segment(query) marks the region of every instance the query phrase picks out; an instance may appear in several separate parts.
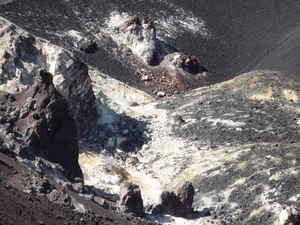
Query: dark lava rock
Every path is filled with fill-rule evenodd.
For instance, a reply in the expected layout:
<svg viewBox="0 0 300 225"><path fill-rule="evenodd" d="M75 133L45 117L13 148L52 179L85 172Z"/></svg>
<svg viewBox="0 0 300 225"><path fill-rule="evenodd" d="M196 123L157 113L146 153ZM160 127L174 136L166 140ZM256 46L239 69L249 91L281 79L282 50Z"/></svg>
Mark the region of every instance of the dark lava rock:
<svg viewBox="0 0 300 225"><path fill-rule="evenodd" d="M79 196L76 192L63 187L48 175L42 176L39 175L25 164L18 161L4 154L0 150L0 200L1 204L0 211L0 224L20 224L24 225L41 224L53 224L57 225L70 224L81 224L121 225L130 225L134 224L143 225L157 224L127 215L117 213L113 211L107 210L97 204ZM74 202L84 205L87 213L80 213L74 210ZM2 141L0 137L0 147ZM45 189L39 189L41 186ZM38 193L38 189L42 192Z"/></svg>
<svg viewBox="0 0 300 225"><path fill-rule="evenodd" d="M140 191L139 186L129 182L125 182L121 184L120 197L119 207L121 211L132 214L132 215L139 216L141 217L145 215L143 207L143 202Z"/></svg>
<svg viewBox="0 0 300 225"><path fill-rule="evenodd" d="M78 148L77 129L75 120L70 114L68 103L64 97L54 88L51 75L42 69L36 77L36 83L15 96L14 95L0 92L0 103L1 107L0 116L7 119L1 122L6 129L4 136L5 141L10 139L11 144L10 149L18 153L21 157L31 159L35 156L41 157L54 163L58 163L74 177L82 177L82 172L78 163Z"/></svg>
<svg viewBox="0 0 300 225"><path fill-rule="evenodd" d="M184 184L177 189L175 194L173 191L163 191L160 197L162 203L155 206L153 206L152 211L153 214L167 214L179 217L189 218L190 217L193 210L192 206L193 202L193 198L195 193L193 185L189 182L185 182Z"/></svg>
<svg viewBox="0 0 300 225"><path fill-rule="evenodd" d="M176 194L177 198L179 199L182 204L181 215L182 213L183 217L189 217L192 211L193 198L195 193L194 187L193 186L191 182L185 182L182 186L177 189Z"/></svg>
<svg viewBox="0 0 300 225"><path fill-rule="evenodd" d="M205 70L199 63L196 57L197 56L191 56L183 54L177 58L177 63L178 67L182 68L187 71L193 74L194 74L205 71Z"/></svg>
<svg viewBox="0 0 300 225"><path fill-rule="evenodd" d="M70 84L69 88L69 92L68 96L65 96L70 108L70 113L73 117L75 119L79 136L86 134L93 125L98 115L95 105L95 98L91 83L91 80L88 74L88 66L77 58L75 58L74 67L75 68L70 76L71 77L75 77ZM78 91L83 87L81 86L85 86L85 90L83 94L79 94Z"/></svg>

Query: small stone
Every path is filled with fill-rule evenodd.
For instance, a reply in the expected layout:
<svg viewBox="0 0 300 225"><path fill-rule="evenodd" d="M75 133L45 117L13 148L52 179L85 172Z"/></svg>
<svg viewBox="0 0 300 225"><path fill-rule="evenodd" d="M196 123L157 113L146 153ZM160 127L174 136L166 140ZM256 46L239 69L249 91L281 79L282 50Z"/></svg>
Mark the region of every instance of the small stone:
<svg viewBox="0 0 300 225"><path fill-rule="evenodd" d="M142 146L142 151L144 151L148 149L149 149L149 145L145 144Z"/></svg>
<svg viewBox="0 0 300 225"><path fill-rule="evenodd" d="M166 95L165 92L157 92L157 96L160 97L164 97Z"/></svg>
<svg viewBox="0 0 300 225"><path fill-rule="evenodd" d="M128 165L133 165L133 166L137 164L138 162L139 164L139 159L136 157L130 157L126 159L126 163L130 164Z"/></svg>
<svg viewBox="0 0 300 225"><path fill-rule="evenodd" d="M141 80L146 81L147 81L149 80L149 76L145 75L141 77Z"/></svg>
<svg viewBox="0 0 300 225"><path fill-rule="evenodd" d="M129 133L129 131L130 130L126 129L122 131L122 135L123 133L125 135Z"/></svg>
<svg viewBox="0 0 300 225"><path fill-rule="evenodd" d="M119 148L124 148L128 146L129 142L129 141L126 137L122 136L118 136L120 137L117 137L116 146Z"/></svg>

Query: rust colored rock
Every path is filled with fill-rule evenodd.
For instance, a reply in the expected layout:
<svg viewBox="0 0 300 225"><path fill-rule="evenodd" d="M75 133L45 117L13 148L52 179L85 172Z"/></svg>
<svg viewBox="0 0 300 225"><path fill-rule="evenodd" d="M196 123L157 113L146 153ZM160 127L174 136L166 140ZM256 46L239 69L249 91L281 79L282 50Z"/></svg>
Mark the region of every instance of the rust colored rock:
<svg viewBox="0 0 300 225"><path fill-rule="evenodd" d="M202 72L202 67L197 60L196 56L191 56L183 54L177 58L176 62L178 67L179 67L186 70L187 71L193 74L193 73L197 73Z"/></svg>
<svg viewBox="0 0 300 225"><path fill-rule="evenodd" d="M51 162L60 164L67 172L67 176L72 179L76 177L82 177L82 172L78 163L78 154L79 150L78 146L77 131L76 123L74 119L70 114L69 107L66 100L55 88L52 82L52 75L42 69L36 77L35 84L24 90L20 93L16 95L3 93L0 94L2 108L0 116L7 119L1 123L7 128L4 137L11 140L12 145L10 150L13 150L23 158L32 159L36 156L43 158Z"/></svg>
<svg viewBox="0 0 300 225"><path fill-rule="evenodd" d="M76 121L78 134L81 137L88 132L93 125L97 117L97 113L95 105L95 97L92 88L91 80L88 73L88 66L71 53L52 44L45 40L36 37L31 34L21 30L13 24L9 26L1 26L1 39L2 43L1 47L4 52L3 56L0 60L0 66L2 75L0 77L1 90L12 94L16 94L34 84L36 75L39 70L44 69L50 72L53 77L53 84L56 89L67 101L70 109L70 113ZM89 40L81 45L83 51L90 52L95 51L97 48L95 41ZM9 36L9 42L8 40L6 36Z"/></svg>

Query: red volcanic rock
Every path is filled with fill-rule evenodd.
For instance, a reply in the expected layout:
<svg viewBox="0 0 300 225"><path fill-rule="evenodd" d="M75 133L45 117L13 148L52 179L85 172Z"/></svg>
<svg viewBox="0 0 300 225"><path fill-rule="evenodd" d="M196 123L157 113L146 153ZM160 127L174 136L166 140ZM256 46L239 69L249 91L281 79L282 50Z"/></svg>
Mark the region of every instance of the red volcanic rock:
<svg viewBox="0 0 300 225"><path fill-rule="evenodd" d="M37 75L35 84L26 89L19 94L15 95L0 92L0 100L2 109L0 113L2 127L7 131L3 135L5 140L10 139L11 146L10 150L13 150L23 158L33 159L36 155L51 162L60 164L67 172L69 178L82 177L82 172L78 163L78 154L79 150L78 146L77 131L76 123L74 119L70 114L69 107L66 100L55 88L52 82L52 75L42 70Z"/></svg>
<svg viewBox="0 0 300 225"><path fill-rule="evenodd" d="M201 66L198 62L196 56L191 56L183 54L177 58L176 63L177 61L177 66L186 70L189 72L194 73L198 71L200 71Z"/></svg>

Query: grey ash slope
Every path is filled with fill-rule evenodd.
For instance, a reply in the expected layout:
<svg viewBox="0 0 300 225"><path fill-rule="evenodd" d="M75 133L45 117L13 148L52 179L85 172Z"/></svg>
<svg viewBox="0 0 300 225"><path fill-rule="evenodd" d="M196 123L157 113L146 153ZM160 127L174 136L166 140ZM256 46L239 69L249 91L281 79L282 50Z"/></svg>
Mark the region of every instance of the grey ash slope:
<svg viewBox="0 0 300 225"><path fill-rule="evenodd" d="M14 0L13 2L0 6L0 15L6 18L34 34L49 40L58 45L73 50L71 42L67 37L58 35L63 32L71 29L79 31L91 37L98 33L104 22L112 11L126 12L130 15L138 14L148 16L154 19L158 28L158 35L168 43L191 55L196 55L202 65L213 75L210 79L212 83L223 81L235 77L245 70L250 71L257 62L256 59L264 55L274 46L281 41L282 37L294 29L300 21L299 14L300 3L296 1L287 2L283 0L273 1L246 1L236 0L228 2L212 1L205 0L201 1L149 1L145 2L141 1L85 1L78 0L67 1ZM109 75L136 86L140 86L132 75L132 70L128 63L115 50L115 44L109 37L103 38L98 51L94 54L85 55L78 52L80 58ZM195 28L188 30L184 29L194 22L195 17L198 22ZM207 29L210 36L195 32L193 29L203 30ZM183 26L180 22L176 24L172 23L175 20L189 22ZM169 33L173 29L178 31L174 33ZM203 19L204 24L200 25ZM264 67L259 69L269 69Z"/></svg>
<svg viewBox="0 0 300 225"><path fill-rule="evenodd" d="M184 96L183 100L176 98L166 100L159 106L177 109L183 117L187 116L191 122L183 125L187 129L181 129L181 126L174 126L174 132L180 136L194 140L201 140L205 143L213 146L231 144L238 145L247 143L248 144L264 142L291 143L296 142L299 138L298 127L297 123L299 118L297 110L299 106L297 94L299 90L299 80L296 76L286 75L280 72L266 71L255 71L242 75L235 79L207 88L202 91L195 90Z"/></svg>
<svg viewBox="0 0 300 225"><path fill-rule="evenodd" d="M300 37L299 39L300 31L300 25L290 32L284 35L279 43L278 43L264 55L259 58L256 63L254 69L268 69L273 70L284 71L295 74L300 74L299 60L300 50Z"/></svg>
<svg viewBox="0 0 300 225"><path fill-rule="evenodd" d="M188 164L168 187L173 188L181 181L187 178L191 180L198 191L194 199L195 206L208 207L214 207L217 211L218 221L228 224L272 224L276 221L279 209L286 204L297 204L299 193L299 142L300 138L299 129L299 79L294 76L272 71L256 71L236 77L232 80L206 88L191 91L181 98L171 98L163 101L158 107L168 109L170 115L180 115L184 123L172 125L173 135L178 138L188 140L190 146L197 146L199 151L192 156Z"/></svg>

